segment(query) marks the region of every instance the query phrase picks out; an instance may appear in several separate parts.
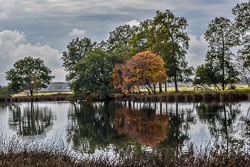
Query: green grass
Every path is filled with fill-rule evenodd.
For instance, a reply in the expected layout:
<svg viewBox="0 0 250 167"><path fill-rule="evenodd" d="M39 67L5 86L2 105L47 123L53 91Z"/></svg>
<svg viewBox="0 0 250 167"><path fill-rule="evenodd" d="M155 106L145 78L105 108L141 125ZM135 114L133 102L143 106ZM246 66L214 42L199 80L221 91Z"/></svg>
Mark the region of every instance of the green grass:
<svg viewBox="0 0 250 167"><path fill-rule="evenodd" d="M185 93L183 92L190 93L203 93L210 92L212 91L204 90L194 90L194 89L193 85L192 87L178 87L179 93ZM71 92L48 92L46 93L34 93L33 97L34 96L48 96L65 95L72 95L75 93ZM242 92L242 93L246 92L250 92L250 87L249 89L248 85L236 85L236 89L234 90L227 90L229 89L222 91L225 92ZM167 92L165 92L165 88L164 87L162 88L163 92L161 94L171 93L175 93L175 87L169 87L167 88ZM14 94L13 93L12 97L24 97L29 96L31 95L24 92L20 92L22 93ZM147 89L141 89L140 91L147 94L148 93ZM159 88L156 88L156 92L159 93ZM121 95L119 93L117 95L113 95L113 96L117 96ZM213 89L213 87L210 88Z"/></svg>
<svg viewBox="0 0 250 167"><path fill-rule="evenodd" d="M45 93L34 93L33 96L48 96L63 95L73 95L73 92L47 92ZM13 94L12 97L22 97L29 96L31 95L23 92L22 92L18 94Z"/></svg>
<svg viewBox="0 0 250 167"><path fill-rule="evenodd" d="M201 93L204 92L212 92L208 90L194 90L194 89L193 85L192 87L178 87L179 92ZM248 85L236 85L236 89L232 90L229 90L227 89L222 92L245 92L250 91L250 87L249 89ZM167 88L167 92L165 92L165 88L163 86L162 90L163 90L162 94L167 93L174 93L175 91L175 87L169 87ZM141 89L141 92L145 92L146 94L148 92L147 89ZM159 93L159 88L156 88L156 92ZM214 90L214 87L210 87L210 89Z"/></svg>

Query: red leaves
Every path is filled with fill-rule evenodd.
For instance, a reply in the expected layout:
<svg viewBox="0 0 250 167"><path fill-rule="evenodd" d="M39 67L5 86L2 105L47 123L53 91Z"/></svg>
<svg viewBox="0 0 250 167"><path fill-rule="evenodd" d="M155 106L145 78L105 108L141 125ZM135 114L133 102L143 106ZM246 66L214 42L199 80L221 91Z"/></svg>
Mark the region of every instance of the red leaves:
<svg viewBox="0 0 250 167"><path fill-rule="evenodd" d="M120 89L125 93L127 93L135 89L140 90L140 87L143 86L164 82L166 81L167 77L166 73L166 69L163 67L164 63L162 59L159 55L154 54L150 51L144 51L146 52L142 52L138 53L133 57L124 65L116 65L113 71L112 76L115 90L116 89Z"/></svg>

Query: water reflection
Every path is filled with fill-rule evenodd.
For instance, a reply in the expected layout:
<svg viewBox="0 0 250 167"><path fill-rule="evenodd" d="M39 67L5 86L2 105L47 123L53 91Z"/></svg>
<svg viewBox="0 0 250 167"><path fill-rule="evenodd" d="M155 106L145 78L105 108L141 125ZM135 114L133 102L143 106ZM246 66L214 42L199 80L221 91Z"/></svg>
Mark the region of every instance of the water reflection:
<svg viewBox="0 0 250 167"><path fill-rule="evenodd" d="M165 107L169 110L167 112L170 118L169 127L169 132L166 137L166 140L159 144L156 149L159 151L159 148L161 151L166 150L170 151L171 150L177 154L182 150L185 143L187 143L190 139L190 135L188 132L193 124L197 123L196 122L193 112L192 108L190 108L190 106L183 107L183 105L180 109L178 102L176 104Z"/></svg>
<svg viewBox="0 0 250 167"><path fill-rule="evenodd" d="M17 104L15 105L10 106L9 108L11 115L9 118L9 126L12 130L16 131L18 135L25 136L31 136L40 135L52 128L54 117L49 107L40 107L38 103L29 103L28 105L23 107Z"/></svg>
<svg viewBox="0 0 250 167"><path fill-rule="evenodd" d="M72 149L95 154L101 151L106 154L107 152L118 153L131 148L145 149L155 151L160 154L170 150L177 154L181 151L185 150L188 143L192 142L198 148L201 144L205 145L209 142L213 143L218 141L224 145L229 149L233 144L242 143L246 148L250 146L249 126L250 112L250 102L222 104L222 103L215 104L195 103L147 103L125 102L116 103L112 102L100 102L91 104L87 103L76 104L47 102L45 103L26 103L4 104L0 105L0 132L10 135L20 134L20 136L37 136L32 139L46 142L45 139L62 138L66 145L70 143ZM23 139L28 141L27 137Z"/></svg>
<svg viewBox="0 0 250 167"><path fill-rule="evenodd" d="M243 124L239 124L243 121L238 121L240 120L239 118L241 113L240 106L239 104L219 104L215 105L211 104L201 104L196 106L198 116L201 121L207 125L211 136L215 138L217 142L221 141L226 144L226 148L228 149L229 145L229 143L232 144L240 141L239 136L235 136L235 134L239 131L239 127L237 128L236 126L244 126L244 121ZM242 129L243 134L244 133L244 129ZM246 123L245 126L247 126Z"/></svg>
<svg viewBox="0 0 250 167"><path fill-rule="evenodd" d="M67 130L67 136L68 142L72 142L75 149L91 152L95 152L96 148L103 149L107 148L111 146L116 150L120 150L130 145L138 145L148 146L152 148L156 151L173 150L177 155L190 142L194 142L194 136L197 140L202 141L204 137L209 137L211 140L220 141L228 147L240 141L247 136L246 145L249 140L249 136L246 130L249 125L244 121L248 119L247 111L238 104L208 104L192 103L188 104L176 103L137 103L133 102L107 103L102 102L90 104L86 103L76 104L71 106L68 117L69 123ZM249 103L243 105L249 107Z"/></svg>
<svg viewBox="0 0 250 167"><path fill-rule="evenodd" d="M124 135L120 135L116 130L113 125L116 106L114 103L104 103L98 103L91 104L87 103L82 103L79 105L73 105L69 110L69 125L67 129L68 133L68 141L73 143L74 148L80 150L88 152L94 152L96 148L103 148L107 147L111 144L118 146L121 145L127 141L127 137Z"/></svg>
<svg viewBox="0 0 250 167"><path fill-rule="evenodd" d="M154 146L159 143L165 140L168 129L169 120L169 116L167 115L162 115L164 114L157 115L155 114L155 110L151 109L149 109L137 110L130 107L118 107L116 110L115 114L115 118L114 125L119 134L127 134L131 139L135 140L142 145L150 146Z"/></svg>

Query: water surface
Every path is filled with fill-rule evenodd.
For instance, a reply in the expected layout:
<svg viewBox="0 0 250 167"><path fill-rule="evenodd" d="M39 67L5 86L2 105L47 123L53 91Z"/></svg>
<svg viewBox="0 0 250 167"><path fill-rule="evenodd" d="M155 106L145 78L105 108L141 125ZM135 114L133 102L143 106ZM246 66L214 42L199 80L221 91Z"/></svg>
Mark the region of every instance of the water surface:
<svg viewBox="0 0 250 167"><path fill-rule="evenodd" d="M21 140L27 143L41 142L47 144L59 141L71 147L69 148L81 154L87 153L91 155L108 156L118 153L131 147L149 150L173 150L177 152L185 149L191 143L196 147L205 146L209 144L220 143L224 145L228 148L236 144L240 144L249 149L250 141L250 127L248 122L250 118L250 102L232 103L215 103L211 104L201 103L161 103L109 102L105 102L73 104L66 102L40 102L38 103L28 103L0 104L0 133L4 136L16 136Z"/></svg>

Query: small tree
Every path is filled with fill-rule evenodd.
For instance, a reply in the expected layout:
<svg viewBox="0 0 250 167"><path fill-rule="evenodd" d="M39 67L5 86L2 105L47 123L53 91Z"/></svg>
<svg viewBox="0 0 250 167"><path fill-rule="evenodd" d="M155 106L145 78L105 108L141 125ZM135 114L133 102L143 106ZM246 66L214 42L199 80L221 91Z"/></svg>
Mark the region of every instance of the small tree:
<svg viewBox="0 0 250 167"><path fill-rule="evenodd" d="M30 95L33 96L34 89L35 90L37 90L41 88L46 88L47 86L51 81L54 76L51 75L51 70L47 67L45 66L43 61L39 58L35 59L31 57L24 57L26 58L20 60L15 63L13 68L6 72L6 79L10 81L9 85L9 89L12 91L20 91L28 89L30 91Z"/></svg>
<svg viewBox="0 0 250 167"><path fill-rule="evenodd" d="M124 92L126 93L130 91L132 91L136 89L140 92L140 87L143 86L147 89L149 93L156 93L154 88L151 86L161 82L165 82L167 78L166 71L162 58L158 55L154 54L150 51L144 51L146 52L141 52L137 54L133 57L124 65L116 65L116 66L113 71L112 77L114 81L114 86L116 89L120 89Z"/></svg>

